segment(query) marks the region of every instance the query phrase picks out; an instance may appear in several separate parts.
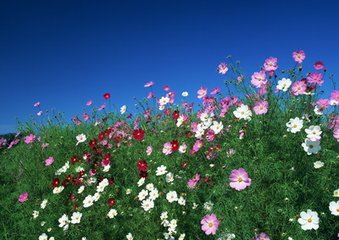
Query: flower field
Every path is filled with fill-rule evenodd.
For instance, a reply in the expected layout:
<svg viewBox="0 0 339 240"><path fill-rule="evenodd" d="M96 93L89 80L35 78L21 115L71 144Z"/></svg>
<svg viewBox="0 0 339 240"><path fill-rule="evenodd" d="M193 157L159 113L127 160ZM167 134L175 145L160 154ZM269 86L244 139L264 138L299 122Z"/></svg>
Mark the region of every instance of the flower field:
<svg viewBox="0 0 339 240"><path fill-rule="evenodd" d="M103 94L104 105L96 106L92 100L85 103L86 111L75 117L68 124L61 115L48 113L40 102L35 103L36 117L31 121L20 125L20 130L12 140L0 139L1 222L0 239L37 239L41 240L64 239L94 240L99 239L138 240L159 239L280 240L322 240L337 239L339 232L339 119L338 111L339 89L323 94L321 88L325 81L334 81L327 71L325 64L320 61L307 65L305 52L301 50L293 52L289 67L278 66L278 58L270 57L248 78L241 73L239 64L228 58L217 66L217 70L226 85L212 89L201 86L196 93L183 92L177 93L168 86L159 89L153 82L144 83L145 98L137 101L137 110L130 110L124 105L117 111L110 111L114 97L108 92ZM194 103L186 100L189 95L197 95Z"/></svg>

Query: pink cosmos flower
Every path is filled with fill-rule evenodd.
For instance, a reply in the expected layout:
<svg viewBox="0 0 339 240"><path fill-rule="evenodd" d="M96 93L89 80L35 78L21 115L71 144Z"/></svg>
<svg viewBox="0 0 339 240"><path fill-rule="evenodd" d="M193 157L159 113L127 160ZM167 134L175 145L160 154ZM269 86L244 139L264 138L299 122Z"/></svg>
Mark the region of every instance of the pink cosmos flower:
<svg viewBox="0 0 339 240"><path fill-rule="evenodd" d="M267 81L266 77L265 72L261 71L262 72L254 72L252 76L251 77L251 82L256 88L260 88L267 83Z"/></svg>
<svg viewBox="0 0 339 240"><path fill-rule="evenodd" d="M152 81L148 81L150 82L145 83L144 87L146 88L150 87L154 85L154 82Z"/></svg>
<svg viewBox="0 0 339 240"><path fill-rule="evenodd" d="M266 59L264 63L264 70L267 71L274 71L278 68L277 63L277 58L271 57L270 57Z"/></svg>
<svg viewBox="0 0 339 240"><path fill-rule="evenodd" d="M335 106L339 105L339 90L335 90L331 93L330 104L333 105L337 105Z"/></svg>
<svg viewBox="0 0 339 240"><path fill-rule="evenodd" d="M24 140L25 143L28 144L33 143L35 141L36 137L35 135L31 134L27 136L26 136Z"/></svg>
<svg viewBox="0 0 339 240"><path fill-rule="evenodd" d="M147 146L146 152L147 156L150 156L152 154L153 148L152 146Z"/></svg>
<svg viewBox="0 0 339 240"><path fill-rule="evenodd" d="M215 132L212 130L208 130L205 135L205 138L208 140L206 141L213 142L215 139Z"/></svg>
<svg viewBox="0 0 339 240"><path fill-rule="evenodd" d="M218 66L217 70L218 72L219 73L223 75L225 75L227 73L228 69L228 68L227 64L223 63L220 63Z"/></svg>
<svg viewBox="0 0 339 240"><path fill-rule="evenodd" d="M166 86L163 87L164 92L165 91L169 91L170 89L170 87L166 85Z"/></svg>
<svg viewBox="0 0 339 240"><path fill-rule="evenodd" d="M86 106L88 106L92 105L93 101L91 100L90 100L86 102Z"/></svg>
<svg viewBox="0 0 339 240"><path fill-rule="evenodd" d="M172 146L171 142L166 142L163 147L163 148L162 152L166 155L168 155L172 153Z"/></svg>
<svg viewBox="0 0 339 240"><path fill-rule="evenodd" d="M84 121L88 121L90 117L87 113L84 113L83 115Z"/></svg>
<svg viewBox="0 0 339 240"><path fill-rule="evenodd" d="M40 102L37 102L32 106L36 107L40 106Z"/></svg>
<svg viewBox="0 0 339 240"><path fill-rule="evenodd" d="M229 178L231 182L230 183L230 187L235 189L238 191L244 190L246 188L251 185L251 178L249 178L248 173L242 168L238 168L240 169L236 169L232 170L231 174Z"/></svg>
<svg viewBox="0 0 339 240"><path fill-rule="evenodd" d="M260 234L255 236L254 240L270 240L270 237L265 233L264 232L260 233Z"/></svg>
<svg viewBox="0 0 339 240"><path fill-rule="evenodd" d="M18 201L22 203L23 202L27 201L29 196L27 192L20 194L18 198Z"/></svg>
<svg viewBox="0 0 339 240"><path fill-rule="evenodd" d="M330 103L329 99L319 99L316 103L317 106L321 109L327 109L329 106L329 101Z"/></svg>
<svg viewBox="0 0 339 240"><path fill-rule="evenodd" d="M218 229L220 222L217 218L215 214L208 214L204 216L200 223L202 224L201 228L205 233L207 235L211 235L209 234L215 235Z"/></svg>
<svg viewBox="0 0 339 240"><path fill-rule="evenodd" d="M206 96L207 94L207 88L203 87L199 87L201 88L197 91L198 96L196 97L200 99Z"/></svg>
<svg viewBox="0 0 339 240"><path fill-rule="evenodd" d="M314 83L319 85L320 86L322 85L324 81L322 80L323 76L323 74L321 73L311 73L307 78L308 82L310 83Z"/></svg>
<svg viewBox="0 0 339 240"><path fill-rule="evenodd" d="M54 158L52 157L47 158L44 162L45 164L45 166L49 166L53 164L54 160Z"/></svg>
<svg viewBox="0 0 339 240"><path fill-rule="evenodd" d="M106 108L106 104L102 104L98 109L98 111L100 111Z"/></svg>
<svg viewBox="0 0 339 240"><path fill-rule="evenodd" d="M305 93L307 86L305 82L300 80L301 81L297 81L292 84L292 94L295 95L301 95Z"/></svg>
<svg viewBox="0 0 339 240"><path fill-rule="evenodd" d="M217 87L218 88L214 88L210 93L212 95L214 95L220 93L221 89Z"/></svg>
<svg viewBox="0 0 339 240"><path fill-rule="evenodd" d="M193 178L188 180L187 185L189 189L194 189L199 181L201 176L198 174L196 174Z"/></svg>
<svg viewBox="0 0 339 240"><path fill-rule="evenodd" d="M191 154L193 154L199 151L200 149L203 145L203 141L201 140L197 140L194 144L192 150L191 149Z"/></svg>
<svg viewBox="0 0 339 240"><path fill-rule="evenodd" d="M320 70L325 68L324 63L322 61L319 61L315 62L313 66L316 70Z"/></svg>
<svg viewBox="0 0 339 240"><path fill-rule="evenodd" d="M255 113L255 114L259 115L266 114L268 110L268 102L264 100L256 102L254 107L253 109Z"/></svg>
<svg viewBox="0 0 339 240"><path fill-rule="evenodd" d="M154 98L154 93L153 92L149 92L147 98L148 99Z"/></svg>
<svg viewBox="0 0 339 240"><path fill-rule="evenodd" d="M293 51L292 57L293 55L293 59L297 62L301 64L304 60L306 57L305 52L303 50L299 50L294 52Z"/></svg>

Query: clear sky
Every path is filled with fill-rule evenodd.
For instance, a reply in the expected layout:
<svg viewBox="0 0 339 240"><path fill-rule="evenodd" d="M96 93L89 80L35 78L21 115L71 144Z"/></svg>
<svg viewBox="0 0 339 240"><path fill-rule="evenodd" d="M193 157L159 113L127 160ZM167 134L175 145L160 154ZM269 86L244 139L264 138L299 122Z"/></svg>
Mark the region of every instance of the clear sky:
<svg viewBox="0 0 339 240"><path fill-rule="evenodd" d="M92 99L97 107L104 102L102 94L109 91L112 95L111 101L118 106L125 104L133 107L133 97L142 98L149 92L143 88L144 82L155 81L155 89L160 90L164 85L168 85L179 94L185 90L189 91L193 99L198 88L203 85L210 88L223 86L223 78L216 73L216 66L230 54L240 61L248 74L257 71L267 57L272 56L279 58L279 66L289 67L294 64L291 54L294 50L303 49L307 56L305 64L311 66L317 60L323 60L329 72L339 75L339 1L231 1L193 0L120 1L56 0L32 1L0 0L0 133L15 131L16 118L24 120L37 113L32 104L39 100L44 108L52 108L65 113L68 118L81 113L87 100ZM331 84L325 83L324 89L329 92Z"/></svg>

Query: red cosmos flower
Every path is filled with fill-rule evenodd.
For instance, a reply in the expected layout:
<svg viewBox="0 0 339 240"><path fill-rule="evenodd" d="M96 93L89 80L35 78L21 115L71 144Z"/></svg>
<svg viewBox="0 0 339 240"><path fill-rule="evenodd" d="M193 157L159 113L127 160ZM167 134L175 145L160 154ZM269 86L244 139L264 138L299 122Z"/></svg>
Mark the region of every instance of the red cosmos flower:
<svg viewBox="0 0 339 240"><path fill-rule="evenodd" d="M133 131L133 138L136 140L143 140L144 138L144 134L145 132L141 129L137 129Z"/></svg>
<svg viewBox="0 0 339 240"><path fill-rule="evenodd" d="M172 118L174 119L178 119L179 117L179 112L180 111L176 110L172 113Z"/></svg>
<svg viewBox="0 0 339 240"><path fill-rule="evenodd" d="M147 178L148 174L146 173L148 172L140 171L139 176L139 178Z"/></svg>
<svg viewBox="0 0 339 240"><path fill-rule="evenodd" d="M179 148L179 142L177 140L173 140L171 143L172 147L172 150L173 152L178 150Z"/></svg>
<svg viewBox="0 0 339 240"><path fill-rule="evenodd" d="M72 202L74 202L76 198L77 197L73 194L70 194L69 196L69 200Z"/></svg>
<svg viewBox="0 0 339 240"><path fill-rule="evenodd" d="M52 186L54 187L58 187L60 183L60 179L58 178L53 178L52 181Z"/></svg>
<svg viewBox="0 0 339 240"><path fill-rule="evenodd" d="M100 141L104 140L105 136L105 132L100 132L98 135L98 140Z"/></svg>
<svg viewBox="0 0 339 240"><path fill-rule="evenodd" d="M69 181L67 178L62 181L62 186L66 187L68 185Z"/></svg>
<svg viewBox="0 0 339 240"><path fill-rule="evenodd" d="M147 172L148 168L148 165L146 161L144 160L138 160L137 167L139 172L140 171Z"/></svg>
<svg viewBox="0 0 339 240"><path fill-rule="evenodd" d="M116 200L113 198L109 198L107 201L108 206L111 207L115 205L116 204Z"/></svg>
<svg viewBox="0 0 339 240"><path fill-rule="evenodd" d="M81 177L84 175L85 175L85 171L83 170L78 172L78 176Z"/></svg>
<svg viewBox="0 0 339 240"><path fill-rule="evenodd" d="M70 160L70 162L73 166L77 161L77 157L76 156L72 156Z"/></svg>
<svg viewBox="0 0 339 240"><path fill-rule="evenodd" d="M104 94L103 95L104 99L106 99L106 100L110 98L111 96L111 94L110 93L106 93Z"/></svg>

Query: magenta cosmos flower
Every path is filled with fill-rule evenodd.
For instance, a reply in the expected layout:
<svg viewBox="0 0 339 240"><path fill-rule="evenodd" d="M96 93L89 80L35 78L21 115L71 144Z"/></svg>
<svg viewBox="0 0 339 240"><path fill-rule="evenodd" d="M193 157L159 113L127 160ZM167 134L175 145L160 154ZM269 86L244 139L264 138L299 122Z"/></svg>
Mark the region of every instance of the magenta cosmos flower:
<svg viewBox="0 0 339 240"><path fill-rule="evenodd" d="M277 62L277 58L271 57L270 57L266 59L264 63L264 70L267 71L275 71L278 67Z"/></svg>
<svg viewBox="0 0 339 240"><path fill-rule="evenodd" d="M294 52L293 51L292 57L293 55L293 59L297 62L301 64L304 60L306 57L305 52L303 50L299 50Z"/></svg>
<svg viewBox="0 0 339 240"><path fill-rule="evenodd" d="M25 143L28 144L33 143L35 141L36 137L35 135L31 134L27 136L26 136L24 140Z"/></svg>
<svg viewBox="0 0 339 240"><path fill-rule="evenodd" d="M242 168L238 168L240 169L236 169L232 170L231 174L229 178L231 182L230 183L230 187L235 189L238 191L244 190L246 188L251 185L251 178L249 178L248 173Z"/></svg>
<svg viewBox="0 0 339 240"><path fill-rule="evenodd" d="M54 158L52 157L47 158L44 162L45 166L49 166L53 164L54 160Z"/></svg>
<svg viewBox="0 0 339 240"><path fill-rule="evenodd" d="M24 202L28 200L28 193L26 192L21 194L20 194L18 198L19 203L20 202Z"/></svg>
<svg viewBox="0 0 339 240"><path fill-rule="evenodd" d="M320 70L325 68L325 66L323 62L322 61L318 61L316 62L315 62L313 66L316 70Z"/></svg>
<svg viewBox="0 0 339 240"><path fill-rule="evenodd" d="M207 235L211 235L209 234L215 235L220 223L220 222L217 218L215 214L206 214L201 221L201 228L205 233Z"/></svg>

